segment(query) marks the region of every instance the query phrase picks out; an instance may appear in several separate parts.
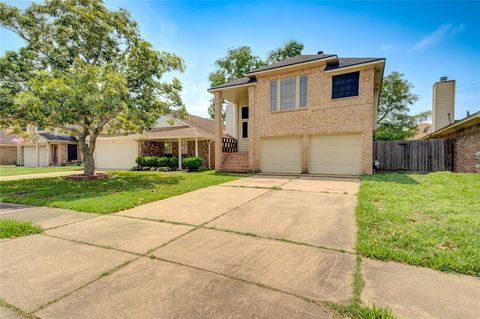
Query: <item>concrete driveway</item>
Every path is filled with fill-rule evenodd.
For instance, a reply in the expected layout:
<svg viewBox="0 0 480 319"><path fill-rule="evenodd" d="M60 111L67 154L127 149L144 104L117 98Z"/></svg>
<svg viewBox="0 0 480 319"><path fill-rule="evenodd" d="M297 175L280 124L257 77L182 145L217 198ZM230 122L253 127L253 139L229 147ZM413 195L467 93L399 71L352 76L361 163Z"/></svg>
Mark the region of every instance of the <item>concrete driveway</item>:
<svg viewBox="0 0 480 319"><path fill-rule="evenodd" d="M47 230L42 234L0 242L0 297L9 308L0 308L3 316L18 316L22 311L43 318L310 318L333 318L332 314L322 305L323 301L343 302L352 297L353 283L355 230L354 210L359 182L355 179L302 178L260 175L206 188L107 216L87 214L47 208L5 207L0 215L4 218L16 216L42 223Z"/></svg>

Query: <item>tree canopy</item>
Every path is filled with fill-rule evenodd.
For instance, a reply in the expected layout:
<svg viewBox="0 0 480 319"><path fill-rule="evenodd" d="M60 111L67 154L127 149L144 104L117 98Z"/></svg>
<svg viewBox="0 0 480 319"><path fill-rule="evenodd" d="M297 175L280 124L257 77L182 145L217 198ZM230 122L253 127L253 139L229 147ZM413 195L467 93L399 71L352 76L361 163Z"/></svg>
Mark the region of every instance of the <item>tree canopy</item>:
<svg viewBox="0 0 480 319"><path fill-rule="evenodd" d="M230 81L244 77L246 73L263 66L269 64L283 60L301 54L303 49L303 44L294 40L286 42L283 46L269 52L267 58L264 60L253 54L251 48L248 46L241 46L237 48L228 49L225 57L220 58L215 61L215 70L209 74L210 87L212 87L220 85ZM208 111L211 119L215 117L214 101L212 99ZM225 112L221 115L225 118Z"/></svg>
<svg viewBox="0 0 480 319"><path fill-rule="evenodd" d="M94 174L93 154L97 137L102 132L118 133L141 132L152 127L160 115L176 111L185 112L180 96L182 85L176 77L167 82L161 78L168 72L185 70L183 60L175 54L155 50L152 45L143 39L136 24L125 9L110 11L100 0L48 0L41 4L34 3L24 10L0 2L0 26L12 31L24 40L25 45L17 51L8 51L0 59L0 126L23 127L29 124L60 130L77 137L85 160L85 174L90 175Z"/></svg>
<svg viewBox="0 0 480 319"><path fill-rule="evenodd" d="M414 87L408 80L404 79L404 75L395 71L384 78L381 91L377 116L377 128L375 135L375 140L403 140L413 136L416 128L419 122L428 119L430 115L429 111L413 115L409 114L410 110L409 106L414 104L419 98L411 92Z"/></svg>

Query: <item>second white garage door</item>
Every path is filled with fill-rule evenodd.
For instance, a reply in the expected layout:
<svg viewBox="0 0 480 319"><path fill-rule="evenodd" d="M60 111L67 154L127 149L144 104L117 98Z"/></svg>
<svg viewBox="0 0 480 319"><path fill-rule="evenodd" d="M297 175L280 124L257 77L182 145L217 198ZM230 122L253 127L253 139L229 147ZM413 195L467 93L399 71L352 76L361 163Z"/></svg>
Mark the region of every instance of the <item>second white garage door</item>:
<svg viewBox="0 0 480 319"><path fill-rule="evenodd" d="M353 135L346 135L324 136L311 137L310 142L310 173L315 174L334 174L357 175L361 174L362 151L361 138L361 134L355 134Z"/></svg>
<svg viewBox="0 0 480 319"><path fill-rule="evenodd" d="M273 173L301 173L302 164L301 151L301 138L271 138L271 139L262 139L261 166L262 172Z"/></svg>
<svg viewBox="0 0 480 319"><path fill-rule="evenodd" d="M23 149L23 156L24 166L31 167L36 167L37 165L37 158L36 147L34 146L24 146ZM48 166L47 151L47 147L45 146L40 146L38 147L39 157L39 161L38 166Z"/></svg>
<svg viewBox="0 0 480 319"><path fill-rule="evenodd" d="M135 161L138 155L138 145L137 141L131 140L106 140L104 141L97 141L96 147L94 153L96 167L102 169L130 169L136 165Z"/></svg>

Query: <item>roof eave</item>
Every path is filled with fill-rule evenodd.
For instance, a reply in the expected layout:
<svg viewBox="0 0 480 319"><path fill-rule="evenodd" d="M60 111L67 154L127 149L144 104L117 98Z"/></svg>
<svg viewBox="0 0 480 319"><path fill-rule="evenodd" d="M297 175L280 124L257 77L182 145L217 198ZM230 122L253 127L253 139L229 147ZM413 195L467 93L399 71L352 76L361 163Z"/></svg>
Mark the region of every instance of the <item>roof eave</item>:
<svg viewBox="0 0 480 319"><path fill-rule="evenodd" d="M423 137L418 140L423 140L437 137L452 133L464 128L475 125L480 123L480 112L477 112L469 117L465 118L464 119L452 124L442 128Z"/></svg>
<svg viewBox="0 0 480 319"><path fill-rule="evenodd" d="M228 89L235 88L251 86L256 84L256 82L250 82L252 83L248 83L236 85L227 86L216 88L211 88L207 90L208 92L213 93L217 91L223 91Z"/></svg>
<svg viewBox="0 0 480 319"><path fill-rule="evenodd" d="M347 66L343 67L340 67L323 71L326 73L330 73L343 72L346 70L361 68L372 65L372 66L385 64L386 60L385 58L379 58L379 59L371 61L366 62L362 62Z"/></svg>

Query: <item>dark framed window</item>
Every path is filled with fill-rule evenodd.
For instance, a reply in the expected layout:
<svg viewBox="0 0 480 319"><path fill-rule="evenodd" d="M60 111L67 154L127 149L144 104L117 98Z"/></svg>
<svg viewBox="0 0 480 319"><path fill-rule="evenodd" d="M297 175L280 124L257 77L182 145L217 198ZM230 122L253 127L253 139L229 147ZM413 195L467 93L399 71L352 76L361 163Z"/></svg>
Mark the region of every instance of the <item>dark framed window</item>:
<svg viewBox="0 0 480 319"><path fill-rule="evenodd" d="M351 73L333 76L332 81L332 99L348 97L354 96L358 96L359 92L359 71Z"/></svg>
<svg viewBox="0 0 480 319"><path fill-rule="evenodd" d="M242 138L248 138L248 122L242 122Z"/></svg>
<svg viewBox="0 0 480 319"><path fill-rule="evenodd" d="M242 107L241 110L241 118L244 119L248 119L249 117L249 110L247 105L246 107Z"/></svg>

